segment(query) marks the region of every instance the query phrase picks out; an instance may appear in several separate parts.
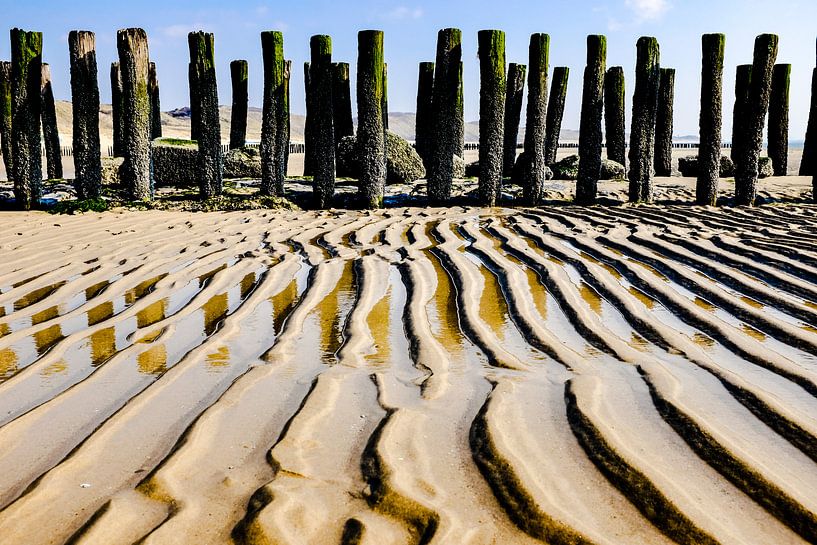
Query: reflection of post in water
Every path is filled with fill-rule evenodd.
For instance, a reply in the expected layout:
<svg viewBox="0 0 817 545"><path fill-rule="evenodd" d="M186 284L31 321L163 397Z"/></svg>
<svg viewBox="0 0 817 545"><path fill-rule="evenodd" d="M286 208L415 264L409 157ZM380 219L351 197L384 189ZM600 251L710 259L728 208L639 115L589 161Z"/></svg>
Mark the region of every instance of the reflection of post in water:
<svg viewBox="0 0 817 545"><path fill-rule="evenodd" d="M273 309L273 324L275 336L279 336L285 320L294 307L298 296L297 281L294 279L282 290L270 298Z"/></svg>
<svg viewBox="0 0 817 545"><path fill-rule="evenodd" d="M435 255L429 250L422 250L433 266L436 276L437 284L433 298L434 304L434 309L438 323L435 325L431 316L435 337L445 349L451 352L459 352L463 346L458 326L458 310L455 291L448 275ZM431 241L435 239L430 236Z"/></svg>
<svg viewBox="0 0 817 545"><path fill-rule="evenodd" d="M226 292L213 297L202 306L202 310L204 315L204 330L205 336L209 336L214 333L218 325L226 316L228 308L228 296Z"/></svg>
<svg viewBox="0 0 817 545"><path fill-rule="evenodd" d="M8 378L16 373L18 358L16 353L10 348L5 348L0 351L0 381Z"/></svg>
<svg viewBox="0 0 817 545"><path fill-rule="evenodd" d="M44 322L52 319L58 316L59 312L59 306L53 306L43 310L32 315L31 320L31 325L37 325Z"/></svg>
<svg viewBox="0 0 817 545"><path fill-rule="evenodd" d="M167 358L166 349L164 344L160 344L154 346L138 355L137 359L138 371L144 374L158 375L164 373L166 369Z"/></svg>
<svg viewBox="0 0 817 545"><path fill-rule="evenodd" d="M33 336L38 356L44 353L55 344L64 338L59 324L55 324L47 328L40 330L33 334Z"/></svg>
<svg viewBox="0 0 817 545"><path fill-rule="evenodd" d="M392 294L392 288L390 285L383 297L375 304L367 317L367 324L374 340L376 351L366 358L373 363L382 364L388 364L391 356L391 343L389 338L390 328L390 318Z"/></svg>
<svg viewBox="0 0 817 545"><path fill-rule="evenodd" d="M495 332L500 340L505 340L505 329L509 322L508 311L501 288L495 275L484 265L480 265L479 268L484 280L484 288L481 295L480 302L479 313L483 321L491 327Z"/></svg>
<svg viewBox="0 0 817 545"><path fill-rule="evenodd" d="M209 368L217 370L224 367L228 366L230 359L230 355L229 346L223 345L216 350L210 353L206 357L206 363Z"/></svg>
<svg viewBox="0 0 817 545"><path fill-rule="evenodd" d="M600 316L602 315L602 302L600 297L594 289L584 282L581 282L580 291L581 297L596 314Z"/></svg>
<svg viewBox="0 0 817 545"><path fill-rule="evenodd" d="M317 309L320 326L321 344L321 351L324 356L324 363L334 362L334 355L340 347L342 342L341 319L340 311L342 306L348 306L352 303L355 277L353 261L345 261L342 274L334 289L322 300Z"/></svg>
<svg viewBox="0 0 817 545"><path fill-rule="evenodd" d="M154 302L138 312L136 316L138 328L143 328L159 322L165 318L167 299L161 299L161 300Z"/></svg>
<svg viewBox="0 0 817 545"><path fill-rule="evenodd" d="M113 302L109 301L96 306L87 312L87 322L89 327L101 322L113 316L114 310Z"/></svg>
<svg viewBox="0 0 817 545"><path fill-rule="evenodd" d="M160 280L167 276L167 272L144 281L139 284L125 293L125 301L127 305L132 305L136 300L140 299L151 291Z"/></svg>
<svg viewBox="0 0 817 545"><path fill-rule="evenodd" d="M97 331L90 336L90 340L92 360L92 365L96 366L104 362L116 353L116 348L115 327L110 327Z"/></svg>

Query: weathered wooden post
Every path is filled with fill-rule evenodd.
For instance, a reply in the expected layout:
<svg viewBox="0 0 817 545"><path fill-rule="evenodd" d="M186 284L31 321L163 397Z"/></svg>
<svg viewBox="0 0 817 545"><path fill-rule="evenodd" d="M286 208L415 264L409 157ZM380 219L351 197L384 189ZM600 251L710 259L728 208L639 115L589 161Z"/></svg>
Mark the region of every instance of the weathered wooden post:
<svg viewBox="0 0 817 545"><path fill-rule="evenodd" d="M110 72L112 100L113 151L114 157L124 157L124 127L122 82L121 71L119 62L112 62Z"/></svg>
<svg viewBox="0 0 817 545"><path fill-rule="evenodd" d="M384 130L388 131L389 127L388 116L389 112L388 105L388 67L387 63L384 63L383 74L383 91L382 104L383 122Z"/></svg>
<svg viewBox="0 0 817 545"><path fill-rule="evenodd" d="M417 100L415 124L415 147L427 171L430 169L430 158L432 151L433 113L434 62L420 62L419 68Z"/></svg>
<svg viewBox="0 0 817 545"><path fill-rule="evenodd" d="M151 200L153 196L153 186L151 172L151 153L149 137L150 109L150 99L147 91L149 55L146 32L140 28L130 28L117 31L117 44L122 83L123 147L124 160L121 178L130 198L134 200Z"/></svg>
<svg viewBox="0 0 817 545"><path fill-rule="evenodd" d="M13 180L12 175L13 171L12 148L11 142L12 136L12 129L11 125L12 117L12 75L11 62L7 61L0 61L0 151L3 157L7 180Z"/></svg>
<svg viewBox="0 0 817 545"><path fill-rule="evenodd" d="M575 200L577 204L590 205L596 203L597 193L597 187L601 166L602 126L604 78L606 70L606 37L601 35L588 35L587 40L587 63L584 74L579 141L579 161Z"/></svg>
<svg viewBox="0 0 817 545"><path fill-rule="evenodd" d="M703 34L702 39L702 74L699 130L698 175L696 185L696 204L715 206L717 199L718 187L720 174L722 113L722 80L725 44L726 39L724 34Z"/></svg>
<svg viewBox="0 0 817 545"><path fill-rule="evenodd" d="M656 118L656 128L654 166L656 176L671 176L672 170L672 142L674 98L675 69L667 68L661 68L659 79L659 94Z"/></svg>
<svg viewBox="0 0 817 545"><path fill-rule="evenodd" d="M314 121L312 111L312 96L311 73L311 67L309 62L305 62L303 67L304 73L305 106L306 108L304 124L304 161L303 176L313 176L314 172L314 152L313 133L312 126Z"/></svg>
<svg viewBox="0 0 817 545"><path fill-rule="evenodd" d="M230 141L229 145L230 149L236 149L244 146L246 142L247 118L248 110L248 62L245 60L233 60L230 64L232 100L230 135Z"/></svg>
<svg viewBox="0 0 817 545"><path fill-rule="evenodd" d="M280 121L284 130L278 132L278 150L283 156L281 167L281 179L285 180L287 175L290 150L291 124L290 113L290 85L292 60L285 60L284 65L283 95L284 99L283 106L280 115Z"/></svg>
<svg viewBox="0 0 817 545"><path fill-rule="evenodd" d="M522 64L510 63L508 69L504 110L504 128L503 177L511 177L517 153L517 142L524 91L526 72L526 65Z"/></svg>
<svg viewBox="0 0 817 545"><path fill-rule="evenodd" d="M156 70L156 66L154 62L149 62L149 72L148 89L151 105L151 140L162 137L161 108L159 86L158 78Z"/></svg>
<svg viewBox="0 0 817 545"><path fill-rule="evenodd" d="M333 118L335 141L335 148L337 149L338 144L342 138L354 135L354 131L351 100L350 77L350 67L348 63L333 63L332 75L333 75L332 93L333 107Z"/></svg>
<svg viewBox="0 0 817 545"><path fill-rule="evenodd" d="M198 97L199 83L196 79L196 74L194 66L189 62L188 67L189 98L190 100L190 119L191 123L190 136L191 140L198 140L200 133L200 117L201 115L199 110L200 98Z"/></svg>
<svg viewBox="0 0 817 545"><path fill-rule="evenodd" d="M637 53L635 89L634 93L629 155L629 202L641 202L652 203L654 196L654 190L652 177L654 145L659 82L659 45L657 39L652 37L640 37L637 43Z"/></svg>
<svg viewBox="0 0 817 545"><path fill-rule="evenodd" d="M12 144L14 193L18 207L29 210L38 206L41 196L42 175L40 130L41 106L40 91L41 87L42 33L26 31L15 28L10 31L11 41L12 87Z"/></svg>
<svg viewBox="0 0 817 545"><path fill-rule="evenodd" d="M732 147L730 153L730 157L735 164L745 151L747 138L747 117L750 82L751 84L752 65L737 65L735 87L735 100L733 112Z"/></svg>
<svg viewBox="0 0 817 545"><path fill-rule="evenodd" d="M384 57L383 44L384 32L376 30L365 30L358 33L357 95L358 115L358 126L357 141L360 163L360 172L359 189L362 205L368 208L382 208L385 188L386 168L385 130L383 126L383 62Z"/></svg>
<svg viewBox="0 0 817 545"><path fill-rule="evenodd" d="M454 172L454 155L459 153L458 118L460 110L459 91L461 78L462 34L459 29L449 28L438 31L433 97L433 128L430 153L430 168L427 174L427 190L429 200L433 203L445 203L450 199Z"/></svg>
<svg viewBox="0 0 817 545"><path fill-rule="evenodd" d="M327 35L314 35L310 41L311 55L310 84L312 91L312 108L310 114L313 118L312 127L312 135L314 164L313 183L314 200L317 208L322 209L331 207L335 184L335 139L333 126L332 73L332 46L331 37Z"/></svg>
<svg viewBox="0 0 817 545"><path fill-rule="evenodd" d="M289 131L286 118L289 117L286 64L283 49L283 34L279 31L266 31L261 33L264 77L264 91L260 153L262 161L262 176L260 189L261 195L283 196L287 151L282 144L286 138L282 133Z"/></svg>
<svg viewBox="0 0 817 545"><path fill-rule="evenodd" d="M478 34L478 54L480 61L480 140L479 159L480 163L479 182L479 191L480 203L485 206L496 206L501 194L503 161L504 99L506 92L505 33L498 30L480 30Z"/></svg>
<svg viewBox="0 0 817 545"><path fill-rule="evenodd" d="M221 195L223 184L223 162L221 150L221 134L216 73L214 61L214 34L201 31L188 33L188 42L190 53L190 61L198 87L197 93L200 131L198 140L200 177L200 195L203 200Z"/></svg>
<svg viewBox="0 0 817 545"><path fill-rule="evenodd" d="M456 102L457 106L456 115L456 144L455 154L464 160L465 154L465 133L464 110L464 84L463 79L464 63L460 61L458 77L457 96Z"/></svg>
<svg viewBox="0 0 817 545"><path fill-rule="evenodd" d="M625 80L623 66L613 66L606 71L604 79L604 110L606 153L608 159L617 162L626 167L626 144L625 133L626 129L625 114Z"/></svg>
<svg viewBox="0 0 817 545"><path fill-rule="evenodd" d="M564 112L567 90L569 74L569 67L555 67L553 73L553 80L551 84L550 96L547 106L546 129L546 139L544 155L546 165L550 165L555 162L558 148L562 121Z"/></svg>
<svg viewBox="0 0 817 545"><path fill-rule="evenodd" d="M786 176L788 164L789 112L789 96L791 64L776 64L773 69L768 116L768 154L771 160L775 176Z"/></svg>
<svg viewBox="0 0 817 545"><path fill-rule="evenodd" d="M523 190L523 198L527 204L536 205L541 199L545 178L546 159L544 153L546 142L548 103L548 74L550 38L548 34L535 33L530 36L529 44L528 81L528 97L526 113L526 129L524 141L524 159L522 176Z"/></svg>
<svg viewBox="0 0 817 545"><path fill-rule="evenodd" d="M817 164L817 68L813 68L812 75L809 115L802 156L799 171L799 176L804 176L817 175L817 170L815 167Z"/></svg>
<svg viewBox="0 0 817 545"><path fill-rule="evenodd" d="M757 37L755 41L752 72L749 90L747 114L746 148L735 163L735 201L737 205L753 206L756 198L758 174L758 161L763 142L763 131L766 114L768 110L771 87L772 73L778 50L778 36L771 34L762 34Z"/></svg>
<svg viewBox="0 0 817 545"><path fill-rule="evenodd" d="M46 63L41 63L41 86L40 91L41 105L42 127L46 159L48 179L61 179L63 175L59 134L56 115L56 108L51 80L50 66Z"/></svg>
<svg viewBox="0 0 817 545"><path fill-rule="evenodd" d="M99 121L99 107L100 103L94 33L87 31L70 31L68 38L70 62L73 126L73 154L75 173L75 187L78 199L97 199L101 193L101 163Z"/></svg>

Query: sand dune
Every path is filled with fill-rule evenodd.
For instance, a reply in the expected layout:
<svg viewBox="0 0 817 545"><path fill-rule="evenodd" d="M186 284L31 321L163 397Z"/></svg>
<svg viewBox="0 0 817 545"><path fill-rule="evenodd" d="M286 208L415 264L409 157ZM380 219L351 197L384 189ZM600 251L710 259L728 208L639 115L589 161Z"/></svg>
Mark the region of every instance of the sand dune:
<svg viewBox="0 0 817 545"><path fill-rule="evenodd" d="M110 213L74 216L10 213L0 216L0 250L9 264L0 275L0 467L0 542L29 544L354 543L756 544L817 542L817 221L813 204L750 209L665 206L582 208L569 206L509 210L405 208L373 212Z"/></svg>

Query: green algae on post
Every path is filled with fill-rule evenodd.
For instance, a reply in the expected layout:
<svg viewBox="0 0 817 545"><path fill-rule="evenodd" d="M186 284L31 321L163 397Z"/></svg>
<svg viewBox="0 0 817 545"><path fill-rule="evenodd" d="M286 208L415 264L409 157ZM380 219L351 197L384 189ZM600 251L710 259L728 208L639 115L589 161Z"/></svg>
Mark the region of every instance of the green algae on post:
<svg viewBox="0 0 817 545"><path fill-rule="evenodd" d="M542 33L533 33L530 38L529 44L528 77L528 99L526 113L526 128L523 153L524 161L522 168L521 180L524 200L530 204L536 204L541 198L546 176L546 160L542 151L546 146L548 105L547 101L549 52L550 36Z"/></svg>
<svg viewBox="0 0 817 545"><path fill-rule="evenodd" d="M285 166L288 149L288 127L289 107L286 81L288 78L283 49L283 34L279 31L263 31L261 35L264 77L264 90L260 152L262 163L262 176L260 190L262 195L282 197L284 193ZM287 132L285 147L283 132Z"/></svg>
<svg viewBox="0 0 817 545"><path fill-rule="evenodd" d="M332 81L333 81L331 56L332 52L332 44L331 37L327 35L315 35L310 39L311 61L310 66L311 106L311 138L313 146L313 193L314 203L317 208L330 208L333 199L335 183L335 141L333 119Z"/></svg>
<svg viewBox="0 0 817 545"><path fill-rule="evenodd" d="M725 34L704 34L702 38L702 58L699 133L698 175L696 185L696 203L700 205L716 205L720 173L722 112L722 82L725 42ZM740 82L740 66L737 78Z"/></svg>
<svg viewBox="0 0 817 545"><path fill-rule="evenodd" d="M637 53L635 86L631 127L629 157L629 201L635 203L652 203L654 198L653 169L653 156L660 71L659 60L659 45L657 39L652 37L640 37L637 43Z"/></svg>
<svg viewBox="0 0 817 545"><path fill-rule="evenodd" d="M38 206L42 192L41 142L40 135L41 100L40 94L42 52L42 33L25 31L15 28L10 31L11 41L12 108L11 112L12 126L11 134L13 165L14 169L11 176L14 182L14 191L17 207L27 211Z"/></svg>
<svg viewBox="0 0 817 545"><path fill-rule="evenodd" d="M359 192L361 204L367 208L382 208L385 188L386 169L385 130L383 126L383 76L384 52L383 48L384 34L378 30L366 30L358 32L358 56L356 89L358 109L358 124L357 141L360 169Z"/></svg>
<svg viewBox="0 0 817 545"><path fill-rule="evenodd" d="M427 191L429 200L433 203L445 203L450 200L454 173L454 157L459 152L458 132L458 118L460 111L459 91L461 78L462 34L459 29L449 28L438 32L433 94L433 128L431 136L430 164L427 176Z"/></svg>
<svg viewBox="0 0 817 545"><path fill-rule="evenodd" d="M122 181L131 200L153 200L153 184L151 172L151 154L149 138L150 104L147 88L149 55L147 37L145 31L139 28L130 28L117 31L117 43L123 90L123 152L125 160L122 171Z"/></svg>
<svg viewBox="0 0 817 545"><path fill-rule="evenodd" d="M589 35L587 39L587 62L584 75L579 141L579 164L576 185L576 203L586 205L595 204L597 195L597 186L601 168L602 124L604 80L606 69L606 50L607 46L606 37L601 35Z"/></svg>
<svg viewBox="0 0 817 545"><path fill-rule="evenodd" d="M506 89L505 56L505 33L498 30L483 30L478 33L480 68L480 139L479 156L480 164L479 187L479 199L482 205L496 206L501 193L503 159L504 99Z"/></svg>
<svg viewBox="0 0 817 545"><path fill-rule="evenodd" d="M99 107L100 103L94 33L87 31L71 31L68 37L70 61L73 126L73 153L75 172L74 182L78 200L99 199L101 192L101 163L99 121Z"/></svg>

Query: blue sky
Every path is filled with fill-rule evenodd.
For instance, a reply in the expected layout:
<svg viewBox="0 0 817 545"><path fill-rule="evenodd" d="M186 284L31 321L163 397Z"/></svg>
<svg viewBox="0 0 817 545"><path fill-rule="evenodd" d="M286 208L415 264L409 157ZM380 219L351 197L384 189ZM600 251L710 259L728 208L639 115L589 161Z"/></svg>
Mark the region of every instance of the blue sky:
<svg viewBox="0 0 817 545"><path fill-rule="evenodd" d="M675 135L697 134L700 75L700 34L723 31L727 36L724 93L724 137L730 135L735 65L750 62L754 37L761 32L774 32L782 37L778 61L792 63L791 110L791 139L802 139L807 119L811 76L815 63L815 40L817 36L817 2L810 0L511 0L489 1L364 0L352 2L320 0L290 0L286 2L203 0L118 2L114 0L35 1L0 0L0 10L4 24L44 32L44 60L51 64L57 98L69 99L67 35L72 28L96 31L102 100L109 101L108 65L116 59L115 37L117 28L142 27L148 32L151 56L158 66L163 110L187 104L187 32L200 29L214 32L221 103L230 103L229 60L244 58L250 62L250 101L259 107L262 96L260 30L283 30L285 35L285 54L294 64L292 112L303 113L303 62L309 59L309 36L329 33L333 38L335 60L351 62L353 82L357 30L374 28L385 30L385 53L389 68L389 98L391 111L414 111L418 62L434 59L436 34L439 28L456 27L463 29L466 90L466 120L478 119L478 60L476 54L476 31L491 27L507 31L507 61L526 63L528 38L532 32L545 32L551 35L550 64L570 66L571 72L564 128L578 128L586 34L602 33L608 36L608 66L621 65L626 70L628 103L630 102L636 39L643 35L657 36L661 46L661 65L676 68ZM0 41L0 58L10 57L8 38Z"/></svg>

